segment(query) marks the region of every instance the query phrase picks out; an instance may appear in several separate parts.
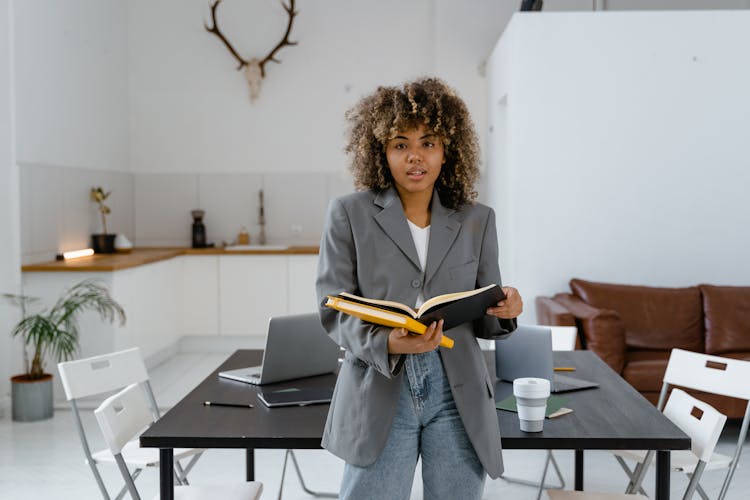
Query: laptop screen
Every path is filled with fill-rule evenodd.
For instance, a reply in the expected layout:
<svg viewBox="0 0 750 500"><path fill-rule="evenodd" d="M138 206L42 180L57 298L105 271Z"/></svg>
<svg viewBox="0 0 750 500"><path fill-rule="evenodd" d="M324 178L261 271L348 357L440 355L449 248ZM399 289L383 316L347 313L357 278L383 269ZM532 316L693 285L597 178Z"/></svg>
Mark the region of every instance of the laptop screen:
<svg viewBox="0 0 750 500"><path fill-rule="evenodd" d="M496 374L499 379L510 382L517 378L526 377L544 378L549 380L553 380L553 360L551 330L545 327L523 325L519 325L515 332L505 339L495 340L495 362Z"/></svg>

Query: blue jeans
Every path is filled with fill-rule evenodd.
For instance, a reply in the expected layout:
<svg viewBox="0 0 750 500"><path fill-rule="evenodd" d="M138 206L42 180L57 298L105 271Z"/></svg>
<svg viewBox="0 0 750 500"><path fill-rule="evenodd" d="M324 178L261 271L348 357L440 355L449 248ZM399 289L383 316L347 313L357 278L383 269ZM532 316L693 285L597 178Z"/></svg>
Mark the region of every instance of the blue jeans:
<svg viewBox="0 0 750 500"><path fill-rule="evenodd" d="M346 500L380 499L389 500L409 500L418 456L422 456L422 476L425 499L467 500L480 499L484 488L485 472L469 440L455 405L438 351L407 356L400 395L393 423L384 450L374 463L363 468L346 463L339 498Z"/></svg>

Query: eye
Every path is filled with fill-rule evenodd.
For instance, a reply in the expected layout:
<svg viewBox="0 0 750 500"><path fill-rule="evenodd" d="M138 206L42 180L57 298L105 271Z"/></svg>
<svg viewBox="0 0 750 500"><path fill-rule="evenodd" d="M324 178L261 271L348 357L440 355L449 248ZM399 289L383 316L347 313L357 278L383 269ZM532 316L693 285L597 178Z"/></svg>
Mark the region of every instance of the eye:
<svg viewBox="0 0 750 500"><path fill-rule="evenodd" d="M402 150L406 148L406 145L403 143L396 143L393 147L398 150Z"/></svg>
<svg viewBox="0 0 750 500"><path fill-rule="evenodd" d="M429 148L433 148L435 147L435 143L431 141L425 141L423 144L424 147Z"/></svg>

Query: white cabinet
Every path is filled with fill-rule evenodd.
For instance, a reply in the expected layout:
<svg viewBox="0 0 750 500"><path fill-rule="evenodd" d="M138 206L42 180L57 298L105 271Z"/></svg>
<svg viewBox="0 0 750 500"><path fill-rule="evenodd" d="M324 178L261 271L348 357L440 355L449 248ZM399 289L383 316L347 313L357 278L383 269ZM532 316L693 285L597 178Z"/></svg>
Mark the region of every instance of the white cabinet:
<svg viewBox="0 0 750 500"><path fill-rule="evenodd" d="M291 255L289 258L289 314L316 312L318 304L315 289L315 283L317 272L318 255Z"/></svg>
<svg viewBox="0 0 750 500"><path fill-rule="evenodd" d="M177 319L181 313L181 302L179 292L182 286L182 263L180 259L169 259L132 268L110 272L23 272L23 294L41 298L43 307L51 307L63 291L85 279L99 279L109 288L111 296L123 307L126 315L126 324L121 326L118 322L110 323L101 320L98 314L92 311L86 311L81 314L79 323L80 349L74 357L80 358L98 355L138 346L148 366L153 366L174 350L180 335ZM54 395L56 402L65 399L58 377L55 377ZM46 361L46 370L51 373L56 373L56 359L50 355Z"/></svg>
<svg viewBox="0 0 750 500"><path fill-rule="evenodd" d="M271 316L288 314L288 255L279 255L227 256L221 255L219 259L219 335L243 335L266 336L268 320Z"/></svg>
<svg viewBox="0 0 750 500"><path fill-rule="evenodd" d="M267 332L268 319L272 316L316 311L315 281L318 255L219 255L186 255L122 270L107 272L23 272L24 293L44 299L44 304L52 304L64 289L85 278L100 278L110 287L113 297L125 308L127 323L123 326L104 323L93 313L87 312L81 316L81 357L98 355L139 345L146 360L156 363L177 346L179 339L184 336L201 343L200 337L223 336L252 336L263 339Z"/></svg>
<svg viewBox="0 0 750 500"><path fill-rule="evenodd" d="M182 335L192 336L215 335L219 333L219 257L215 255L196 256L188 255L181 258L183 263L182 304L180 312L180 330Z"/></svg>
<svg viewBox="0 0 750 500"><path fill-rule="evenodd" d="M173 348L180 336L178 320L182 304L179 293L182 288L182 263L180 259L169 259L111 273L113 297L123 306L127 316L127 324L115 331L113 350L120 350L138 346L147 362L158 362Z"/></svg>

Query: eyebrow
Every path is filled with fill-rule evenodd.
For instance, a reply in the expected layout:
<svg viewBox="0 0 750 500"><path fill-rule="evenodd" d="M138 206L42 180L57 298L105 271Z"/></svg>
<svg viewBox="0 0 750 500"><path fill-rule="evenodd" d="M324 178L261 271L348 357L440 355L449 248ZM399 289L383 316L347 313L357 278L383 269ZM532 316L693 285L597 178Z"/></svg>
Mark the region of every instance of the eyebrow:
<svg viewBox="0 0 750 500"><path fill-rule="evenodd" d="M427 138L435 137L438 136L434 133L428 133L419 138L419 140L421 140ZM404 136L399 135L397 136L396 136L392 139L401 139L408 140L408 138Z"/></svg>

